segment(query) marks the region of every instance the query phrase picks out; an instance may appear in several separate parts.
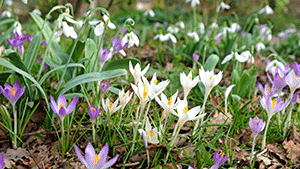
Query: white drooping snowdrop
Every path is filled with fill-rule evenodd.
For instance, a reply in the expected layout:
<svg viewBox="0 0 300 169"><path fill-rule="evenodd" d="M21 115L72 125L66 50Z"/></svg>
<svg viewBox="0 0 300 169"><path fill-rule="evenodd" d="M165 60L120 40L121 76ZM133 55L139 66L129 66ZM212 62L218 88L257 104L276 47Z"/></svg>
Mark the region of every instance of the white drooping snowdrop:
<svg viewBox="0 0 300 169"><path fill-rule="evenodd" d="M195 5L200 5L200 0L185 0L186 4L187 3L191 2L191 7L194 8L197 6Z"/></svg>
<svg viewBox="0 0 300 169"><path fill-rule="evenodd" d="M222 10L227 9L227 10L231 8L230 7L228 4L226 4L222 1L218 6L216 10L218 14L218 12L222 9Z"/></svg>
<svg viewBox="0 0 300 169"><path fill-rule="evenodd" d="M221 63L221 64L225 64L226 63L232 59L233 59L233 57L238 61L244 63L242 62L246 62L249 58L251 58L251 62L254 63L254 58L249 51L245 51L240 54L237 53L239 52L233 52L225 57Z"/></svg>
<svg viewBox="0 0 300 169"><path fill-rule="evenodd" d="M143 15L144 17L145 15L145 17L149 15L151 17L155 17L155 12L151 9L150 9L146 11L145 12Z"/></svg>
<svg viewBox="0 0 300 169"><path fill-rule="evenodd" d="M128 32L130 33L125 34L123 38L122 39L122 45L126 45L124 44L128 43L128 48L132 47L134 45L139 46L139 40L137 36L137 35L132 32Z"/></svg>
<svg viewBox="0 0 300 169"><path fill-rule="evenodd" d="M102 18L103 18L104 22L101 20L94 20L89 22L90 25L96 25L95 29L94 30L95 35L98 36L102 35L104 31L105 27L106 24L108 28L112 29L116 29L116 26L114 25L106 14L104 14Z"/></svg>
<svg viewBox="0 0 300 169"><path fill-rule="evenodd" d="M170 33L168 33L164 35L163 34L159 34L155 36L154 35L154 40L158 39L162 42L164 42L170 40L174 43L177 43L177 40L175 36Z"/></svg>
<svg viewBox="0 0 300 169"><path fill-rule="evenodd" d="M268 5L265 6L265 7L260 10L259 11L258 13L260 14L265 13L269 15L273 15L274 13L273 9Z"/></svg>
<svg viewBox="0 0 300 169"><path fill-rule="evenodd" d="M198 32L188 32L187 35L188 36L195 40L197 42L199 42L200 39L198 34L196 33Z"/></svg>

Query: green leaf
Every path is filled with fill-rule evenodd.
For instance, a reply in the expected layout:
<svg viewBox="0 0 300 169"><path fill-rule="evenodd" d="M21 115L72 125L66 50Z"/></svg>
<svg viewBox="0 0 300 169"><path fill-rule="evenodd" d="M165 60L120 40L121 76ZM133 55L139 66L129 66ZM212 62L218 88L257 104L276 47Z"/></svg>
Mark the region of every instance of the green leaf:
<svg viewBox="0 0 300 169"><path fill-rule="evenodd" d="M37 33L34 37L31 43L30 44L25 57L25 65L30 73L30 70L31 72L32 67L34 64L37 58L37 54L40 46L40 44L42 40L42 35L41 33Z"/></svg>
<svg viewBox="0 0 300 169"><path fill-rule="evenodd" d="M95 42L91 39L89 37L86 41L85 46L85 59L86 57L89 61L86 66L87 66L87 72L94 72L95 70L96 64L95 66L96 62L96 55L97 51Z"/></svg>
<svg viewBox="0 0 300 169"><path fill-rule="evenodd" d="M48 25L49 24L45 23L43 30L41 30L44 36L48 43L50 40L50 38L52 34L52 30L51 29ZM40 29L41 29L44 22L44 20L38 15L34 13L30 13L31 16L36 23Z"/></svg>
<svg viewBox="0 0 300 169"><path fill-rule="evenodd" d="M9 58L11 63L15 66L19 68L28 73L28 69L27 68L23 63L18 53L17 53L13 51L13 52L10 53L3 57Z"/></svg>
<svg viewBox="0 0 300 169"><path fill-rule="evenodd" d="M104 71L108 70L123 69L128 69L129 67L129 62L130 60L133 66L137 64L138 62L140 65L140 61L138 59L132 58L124 58L126 59L121 59L110 61L105 63L102 69Z"/></svg>
<svg viewBox="0 0 300 169"><path fill-rule="evenodd" d="M237 94L239 90L240 77L238 71L237 70L233 70L231 74L231 84L237 84L235 85L237 86L232 89L232 93Z"/></svg>
<svg viewBox="0 0 300 169"><path fill-rule="evenodd" d="M210 71L214 70L214 69L217 64L219 60L219 56L218 56L214 54L213 54L209 56L205 63L203 67L205 71L209 70Z"/></svg>
<svg viewBox="0 0 300 169"><path fill-rule="evenodd" d="M124 75L128 74L127 73L127 71L123 69L118 69L114 70L98 72L89 73L80 75L70 80L65 84L64 85L62 91L61 90L60 94L63 94L69 90L81 84L83 84L97 81L101 81L103 80L112 78Z"/></svg>
<svg viewBox="0 0 300 169"><path fill-rule="evenodd" d="M10 28L3 33L0 37L0 43L1 45L3 41L7 39L10 34L12 34L12 33L15 28L15 26L11 26Z"/></svg>
<svg viewBox="0 0 300 169"><path fill-rule="evenodd" d="M27 78L34 83L36 87L40 90L41 94L44 96L47 106L48 111L50 108L49 103L47 97L47 96L44 91L43 89L35 79L30 75L26 72L18 68L6 60L2 58L0 58L0 65L4 67L6 67L18 73Z"/></svg>
<svg viewBox="0 0 300 169"><path fill-rule="evenodd" d="M6 82L8 78L8 77L13 73L9 71L4 71L6 72L0 73L0 85L3 86Z"/></svg>
<svg viewBox="0 0 300 169"><path fill-rule="evenodd" d="M0 22L0 26L5 25L5 24L15 22L15 19L4 19L6 20L1 20Z"/></svg>

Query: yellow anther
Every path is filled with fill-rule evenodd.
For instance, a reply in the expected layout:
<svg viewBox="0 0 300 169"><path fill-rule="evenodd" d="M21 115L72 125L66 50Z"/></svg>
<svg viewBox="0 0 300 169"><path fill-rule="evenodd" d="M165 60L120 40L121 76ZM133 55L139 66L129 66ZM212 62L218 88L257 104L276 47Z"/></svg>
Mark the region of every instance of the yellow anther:
<svg viewBox="0 0 300 169"><path fill-rule="evenodd" d="M152 129L149 133L150 137L153 137L154 133Z"/></svg>
<svg viewBox="0 0 300 169"><path fill-rule="evenodd" d="M277 102L277 99L273 99L272 102L272 108L273 110Z"/></svg>
<svg viewBox="0 0 300 169"><path fill-rule="evenodd" d="M19 35L19 39L21 39L21 35Z"/></svg>
<svg viewBox="0 0 300 169"><path fill-rule="evenodd" d="M255 125L255 124L259 122L260 121L255 120L253 124Z"/></svg>
<svg viewBox="0 0 300 169"><path fill-rule="evenodd" d="M122 96L123 99L126 95L125 92Z"/></svg>
<svg viewBox="0 0 300 169"><path fill-rule="evenodd" d="M113 105L112 101L111 103L110 101L109 108L111 109Z"/></svg>
<svg viewBox="0 0 300 169"><path fill-rule="evenodd" d="M220 152L219 155L221 155L223 158L225 155L225 153L224 152Z"/></svg>
<svg viewBox="0 0 300 169"><path fill-rule="evenodd" d="M281 82L282 78L281 76L279 80L280 80Z"/></svg>
<svg viewBox="0 0 300 169"><path fill-rule="evenodd" d="M212 76L210 76L209 79L210 81L212 78Z"/></svg>
<svg viewBox="0 0 300 169"><path fill-rule="evenodd" d="M61 107L65 108L65 105L64 104L60 104L60 108L63 108Z"/></svg>
<svg viewBox="0 0 300 169"><path fill-rule="evenodd" d="M189 77L189 79L192 79L192 77Z"/></svg>
<svg viewBox="0 0 300 169"><path fill-rule="evenodd" d="M96 109L92 107L91 110L92 111L94 111Z"/></svg>
<svg viewBox="0 0 300 169"><path fill-rule="evenodd" d="M153 83L156 84L157 84L157 80L154 80Z"/></svg>
<svg viewBox="0 0 300 169"><path fill-rule="evenodd" d="M267 91L267 93L269 93L271 89L270 86Z"/></svg>
<svg viewBox="0 0 300 169"><path fill-rule="evenodd" d="M172 97L170 97L168 101L168 105L171 106L172 101Z"/></svg>
<svg viewBox="0 0 300 169"><path fill-rule="evenodd" d="M144 89L143 94L143 99L146 99L147 95L147 90L145 86L145 84L143 84Z"/></svg>
<svg viewBox="0 0 300 169"><path fill-rule="evenodd" d="M97 154L93 157L94 161L94 164L97 164L100 158L98 154Z"/></svg>
<svg viewBox="0 0 300 169"><path fill-rule="evenodd" d="M15 88L12 88L11 92L14 97L15 97Z"/></svg>
<svg viewBox="0 0 300 169"><path fill-rule="evenodd" d="M185 107L183 111L183 112L185 115L188 111L188 107Z"/></svg>

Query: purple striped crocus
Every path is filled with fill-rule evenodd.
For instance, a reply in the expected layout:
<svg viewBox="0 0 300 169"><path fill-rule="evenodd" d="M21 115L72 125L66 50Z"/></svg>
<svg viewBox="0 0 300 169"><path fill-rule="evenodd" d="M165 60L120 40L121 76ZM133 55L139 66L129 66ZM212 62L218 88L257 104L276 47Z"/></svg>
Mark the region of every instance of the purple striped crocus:
<svg viewBox="0 0 300 169"><path fill-rule="evenodd" d="M252 118L254 119L250 118L249 123L249 125L254 135L256 135L262 131L264 129L265 123L262 119L260 119L256 116L257 117Z"/></svg>
<svg viewBox="0 0 300 169"><path fill-rule="evenodd" d="M25 90L25 85L21 88L19 87L19 83L17 80L12 87L8 84L5 84L5 86L4 90L0 84L0 90L5 97L9 100L12 105L15 105L18 100L23 94Z"/></svg>
<svg viewBox="0 0 300 169"><path fill-rule="evenodd" d="M228 156L226 156L224 152L220 152L218 151L214 154L213 159L215 164L209 169L218 169L218 167L222 165L228 160Z"/></svg>
<svg viewBox="0 0 300 169"><path fill-rule="evenodd" d="M75 108L78 101L78 97L75 97L68 106L64 95L61 94L58 98L57 103L57 105L53 97L50 94L50 106L54 112L55 113L60 116L63 122L64 117L69 114L73 112Z"/></svg>
<svg viewBox="0 0 300 169"><path fill-rule="evenodd" d="M100 107L99 109L93 106L93 105L92 103L88 110L89 115L91 119L91 121L93 124L99 115L100 113Z"/></svg>

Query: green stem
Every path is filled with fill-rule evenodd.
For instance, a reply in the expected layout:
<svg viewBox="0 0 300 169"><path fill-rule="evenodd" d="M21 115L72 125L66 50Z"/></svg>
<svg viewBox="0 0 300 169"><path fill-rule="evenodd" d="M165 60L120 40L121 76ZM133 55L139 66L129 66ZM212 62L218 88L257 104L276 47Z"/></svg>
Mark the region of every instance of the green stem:
<svg viewBox="0 0 300 169"><path fill-rule="evenodd" d="M97 142L96 136L95 123L93 123L92 126L93 139L94 141L95 147Z"/></svg>
<svg viewBox="0 0 300 169"><path fill-rule="evenodd" d="M16 149L17 147L17 112L15 108L15 104L12 104L13 108L14 122L14 130L15 136L14 134L13 148Z"/></svg>
<svg viewBox="0 0 300 169"><path fill-rule="evenodd" d="M271 118L270 116L270 118L268 117L266 126L263 138L262 143L262 148L260 149L264 149L266 145L266 137L267 131Z"/></svg>
<svg viewBox="0 0 300 169"><path fill-rule="evenodd" d="M173 140L172 138L171 142L169 146L170 147L170 151L167 152L167 155L165 161L165 165L167 163L169 156L173 146L174 142L178 135L180 130L181 130L181 126L184 124L180 125L179 123L181 123L181 121L179 118L178 122L177 122L172 135L173 136Z"/></svg>
<svg viewBox="0 0 300 169"><path fill-rule="evenodd" d="M122 117L124 109L123 105L121 109L120 119L118 125L118 131L120 129L121 121L122 121Z"/></svg>
<svg viewBox="0 0 300 169"><path fill-rule="evenodd" d="M253 138L252 148L250 158L250 165L251 165L254 153L255 141L258 134L255 134Z"/></svg>

